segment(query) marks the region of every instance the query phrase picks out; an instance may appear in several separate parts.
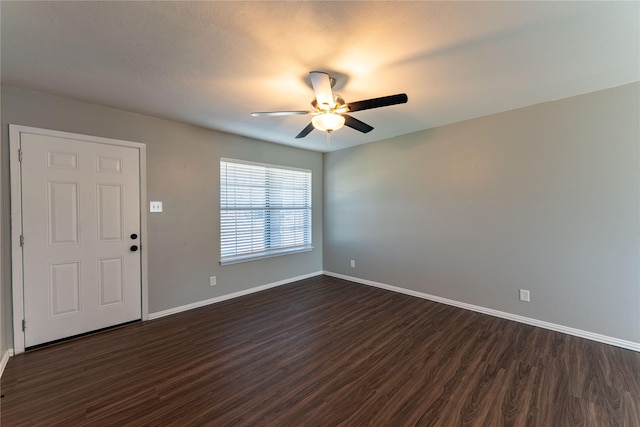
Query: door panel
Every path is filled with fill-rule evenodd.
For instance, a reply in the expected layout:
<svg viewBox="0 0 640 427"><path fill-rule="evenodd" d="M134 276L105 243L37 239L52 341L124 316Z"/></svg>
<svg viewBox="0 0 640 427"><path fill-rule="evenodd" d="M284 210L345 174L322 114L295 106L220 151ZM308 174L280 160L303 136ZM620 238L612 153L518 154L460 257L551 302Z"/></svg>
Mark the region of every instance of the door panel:
<svg viewBox="0 0 640 427"><path fill-rule="evenodd" d="M124 286L123 269L123 257L116 257L118 258L104 259L99 260L98 277L100 292L100 305L105 306L111 304L123 303Z"/></svg>
<svg viewBox="0 0 640 427"><path fill-rule="evenodd" d="M50 313L52 317L80 311L80 286L79 263L75 262L69 263L51 264L49 267L49 291L51 296L50 305Z"/></svg>
<svg viewBox="0 0 640 427"><path fill-rule="evenodd" d="M48 183L46 214L47 213L49 236L49 245L74 244L78 244L79 225L78 222L78 182L55 182L49 181Z"/></svg>
<svg viewBox="0 0 640 427"><path fill-rule="evenodd" d="M102 243L122 240L122 219L123 215L122 196L123 191L121 185L112 185L98 184L97 189L98 196L97 201L98 242Z"/></svg>
<svg viewBox="0 0 640 427"><path fill-rule="evenodd" d="M20 141L23 158L21 163L23 228L24 242L23 252L24 310L26 324L25 343L27 347L123 323L141 318L141 256L139 251L129 251L130 245L140 243L129 238L132 233L140 235L140 153L136 148L90 142L79 139L36 134L22 133Z"/></svg>

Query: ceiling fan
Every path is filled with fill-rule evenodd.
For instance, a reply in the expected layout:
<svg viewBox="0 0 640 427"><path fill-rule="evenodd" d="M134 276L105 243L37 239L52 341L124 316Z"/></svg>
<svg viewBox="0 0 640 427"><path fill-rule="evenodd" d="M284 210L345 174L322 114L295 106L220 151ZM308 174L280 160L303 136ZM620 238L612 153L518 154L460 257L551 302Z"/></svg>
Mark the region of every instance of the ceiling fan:
<svg viewBox="0 0 640 427"><path fill-rule="evenodd" d="M315 96L311 103L312 109L308 111L290 111L256 112L250 114L254 116L312 115L312 120L295 138L302 138L308 135L314 128L323 131L327 131L327 141L329 141L329 134L345 125L363 133L369 133L373 127L347 114L353 112L404 103L409 100L405 93L347 103L342 97L332 92L332 88L335 83L334 79L324 72L312 71L310 77Z"/></svg>

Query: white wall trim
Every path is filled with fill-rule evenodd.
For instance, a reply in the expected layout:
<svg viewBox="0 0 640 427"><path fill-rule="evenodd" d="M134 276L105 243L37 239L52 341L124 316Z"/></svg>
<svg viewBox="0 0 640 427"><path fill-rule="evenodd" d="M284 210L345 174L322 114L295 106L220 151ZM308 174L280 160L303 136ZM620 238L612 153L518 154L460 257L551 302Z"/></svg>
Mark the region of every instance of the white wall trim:
<svg viewBox="0 0 640 427"><path fill-rule="evenodd" d="M11 233L11 273L12 287L13 347L17 353L24 352L24 331L22 330L21 323L24 316L23 311L24 307L23 296L23 281L22 260L23 256L22 249L20 245L20 236L22 232L21 185L20 170L20 163L18 155L18 150L20 147L20 136L21 128L11 124L9 125L10 159L10 187L11 206L10 211Z"/></svg>
<svg viewBox="0 0 640 427"><path fill-rule="evenodd" d="M201 307L208 305L213 304L231 299L261 291L271 288L284 285L301 280L322 275L322 271L315 272L267 284L221 296L188 304L157 312L149 313L148 319L151 320Z"/></svg>
<svg viewBox="0 0 640 427"><path fill-rule="evenodd" d="M461 302L395 286L373 281L331 272L327 271L322 271L325 275L396 292L448 305L518 322L579 337L635 351L640 352L640 343L633 342L557 324L530 318L484 307Z"/></svg>
<svg viewBox="0 0 640 427"><path fill-rule="evenodd" d="M11 349L6 350L2 356L0 360L0 379L8 362L9 358L13 356L13 349L9 348Z"/></svg>

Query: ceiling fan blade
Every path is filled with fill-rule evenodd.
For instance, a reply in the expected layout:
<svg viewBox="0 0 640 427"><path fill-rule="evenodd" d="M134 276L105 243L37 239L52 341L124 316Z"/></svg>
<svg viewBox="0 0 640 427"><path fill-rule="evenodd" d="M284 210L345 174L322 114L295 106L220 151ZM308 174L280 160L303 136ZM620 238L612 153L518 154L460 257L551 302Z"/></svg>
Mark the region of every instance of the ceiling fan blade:
<svg viewBox="0 0 640 427"><path fill-rule="evenodd" d="M274 111L272 112L253 112L252 111L251 116L255 117L260 116L278 116L299 115L305 115L310 113L307 111Z"/></svg>
<svg viewBox="0 0 640 427"><path fill-rule="evenodd" d="M296 139L303 138L309 134L314 128L313 124L311 123L310 123L295 137Z"/></svg>
<svg viewBox="0 0 640 427"><path fill-rule="evenodd" d="M341 115L345 118L345 126L347 126L359 131L363 133L367 133L374 129L373 127L351 116L345 114Z"/></svg>
<svg viewBox="0 0 640 427"><path fill-rule="evenodd" d="M408 101L407 95L403 93L404 94L399 94L365 100L354 102L347 103L348 111L352 112L381 107L404 103Z"/></svg>
<svg viewBox="0 0 640 427"><path fill-rule="evenodd" d="M333 108L335 104L333 94L331 88L331 80L328 74L323 72L313 71L310 74L310 78L318 105L321 109L326 110Z"/></svg>

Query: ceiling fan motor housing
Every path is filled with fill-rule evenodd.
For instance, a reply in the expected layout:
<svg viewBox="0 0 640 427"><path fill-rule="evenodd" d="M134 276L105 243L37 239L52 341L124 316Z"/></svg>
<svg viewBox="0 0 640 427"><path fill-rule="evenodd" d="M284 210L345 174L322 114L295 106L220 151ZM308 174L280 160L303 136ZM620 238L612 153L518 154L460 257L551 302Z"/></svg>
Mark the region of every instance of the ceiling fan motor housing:
<svg viewBox="0 0 640 427"><path fill-rule="evenodd" d="M320 113L333 112L338 113L342 113L347 112L347 108L345 100L339 95L335 94L334 93L333 98L334 105L319 105L317 99L315 98L312 100L311 105L314 112Z"/></svg>

